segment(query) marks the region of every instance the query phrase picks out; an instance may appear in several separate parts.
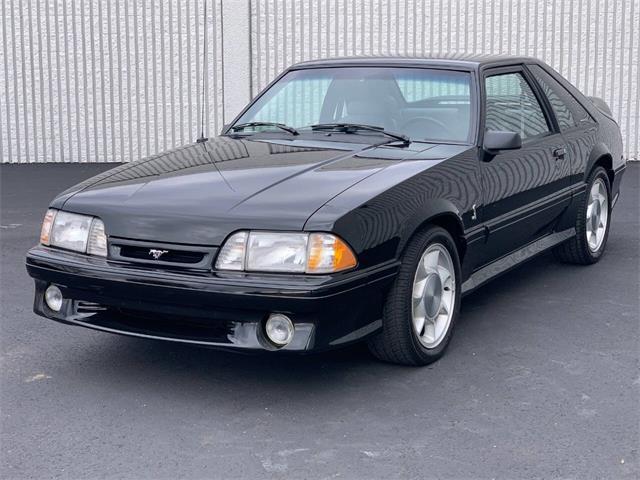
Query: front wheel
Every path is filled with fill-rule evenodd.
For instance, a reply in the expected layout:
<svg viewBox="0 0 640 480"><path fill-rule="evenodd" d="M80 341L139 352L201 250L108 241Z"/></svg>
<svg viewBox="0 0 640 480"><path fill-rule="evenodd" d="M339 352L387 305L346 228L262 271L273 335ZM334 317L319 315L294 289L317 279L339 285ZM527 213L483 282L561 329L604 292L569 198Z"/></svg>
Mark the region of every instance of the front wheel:
<svg viewBox="0 0 640 480"><path fill-rule="evenodd" d="M604 252L609 233L611 210L609 178L605 169L597 166L591 173L587 182L586 195L578 209L576 221L576 236L557 247L554 251L555 256L562 262L587 265L597 262Z"/></svg>
<svg viewBox="0 0 640 480"><path fill-rule="evenodd" d="M382 332L369 341L369 349L378 358L385 361L407 365L425 365L435 361L441 357L450 341L460 305L460 267L457 249L454 241L447 231L439 227L431 227L417 234L410 242L405 251L398 276L389 294L384 308Z"/></svg>

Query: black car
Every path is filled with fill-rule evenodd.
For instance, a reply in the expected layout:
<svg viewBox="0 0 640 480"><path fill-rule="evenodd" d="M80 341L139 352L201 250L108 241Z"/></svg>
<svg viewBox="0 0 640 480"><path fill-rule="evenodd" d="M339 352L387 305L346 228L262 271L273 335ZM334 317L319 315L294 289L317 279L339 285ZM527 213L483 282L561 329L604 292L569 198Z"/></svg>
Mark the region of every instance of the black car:
<svg viewBox="0 0 640 480"><path fill-rule="evenodd" d="M603 100L587 98L550 67L531 57L457 56L444 58L357 58L305 62L289 68L251 102L220 136L120 166L73 187L57 196L46 213L39 245L27 252L27 270L35 280L35 313L58 321L114 333L224 348L306 352L336 347L366 339L375 357L402 364L423 365L438 359L449 344L463 295L542 251L552 248L561 261L587 265L598 261L603 254L625 164L619 128Z"/></svg>

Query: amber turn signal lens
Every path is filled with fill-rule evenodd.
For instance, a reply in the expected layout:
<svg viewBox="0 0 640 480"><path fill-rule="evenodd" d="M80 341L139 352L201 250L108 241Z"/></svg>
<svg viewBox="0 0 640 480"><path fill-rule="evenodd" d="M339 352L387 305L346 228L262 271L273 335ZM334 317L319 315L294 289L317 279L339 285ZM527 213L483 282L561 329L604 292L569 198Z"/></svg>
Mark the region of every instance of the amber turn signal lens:
<svg viewBox="0 0 640 480"><path fill-rule="evenodd" d="M358 264L356 258L350 247L341 239L331 234L321 233L314 233L309 236L307 264L307 273L332 273L353 268Z"/></svg>
<svg viewBox="0 0 640 480"><path fill-rule="evenodd" d="M41 229L40 242L43 245L50 245L50 238L51 232L55 218L56 214L56 210L50 209L46 212Z"/></svg>

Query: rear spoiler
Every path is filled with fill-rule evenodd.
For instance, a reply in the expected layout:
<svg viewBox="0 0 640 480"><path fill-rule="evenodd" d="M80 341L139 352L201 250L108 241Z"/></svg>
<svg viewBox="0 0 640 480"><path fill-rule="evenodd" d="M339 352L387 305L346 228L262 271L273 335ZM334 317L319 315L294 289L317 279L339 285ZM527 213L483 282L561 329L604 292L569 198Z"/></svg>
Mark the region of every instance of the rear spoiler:
<svg viewBox="0 0 640 480"><path fill-rule="evenodd" d="M594 105L600 112L613 119L613 115L610 108L604 100L598 97L587 97Z"/></svg>

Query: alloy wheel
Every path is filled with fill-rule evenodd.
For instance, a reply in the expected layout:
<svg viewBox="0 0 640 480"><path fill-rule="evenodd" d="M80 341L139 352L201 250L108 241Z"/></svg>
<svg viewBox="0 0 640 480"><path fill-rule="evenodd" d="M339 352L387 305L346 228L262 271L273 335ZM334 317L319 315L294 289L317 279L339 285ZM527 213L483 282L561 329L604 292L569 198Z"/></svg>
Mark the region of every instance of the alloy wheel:
<svg viewBox="0 0 640 480"><path fill-rule="evenodd" d="M423 346L430 349L437 347L446 336L453 315L455 303L455 271L453 262L447 249L442 244L436 243L429 246L421 256L414 278L412 293L412 322L414 330L418 339Z"/></svg>
<svg viewBox="0 0 640 480"><path fill-rule="evenodd" d="M586 231L587 243L591 252L596 252L601 246L604 240L606 232L608 219L608 193L607 188L604 182L601 178L597 178L592 185L589 194L588 203L586 213Z"/></svg>

